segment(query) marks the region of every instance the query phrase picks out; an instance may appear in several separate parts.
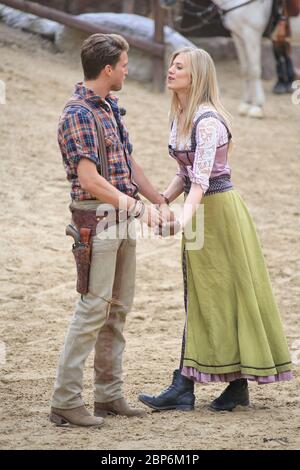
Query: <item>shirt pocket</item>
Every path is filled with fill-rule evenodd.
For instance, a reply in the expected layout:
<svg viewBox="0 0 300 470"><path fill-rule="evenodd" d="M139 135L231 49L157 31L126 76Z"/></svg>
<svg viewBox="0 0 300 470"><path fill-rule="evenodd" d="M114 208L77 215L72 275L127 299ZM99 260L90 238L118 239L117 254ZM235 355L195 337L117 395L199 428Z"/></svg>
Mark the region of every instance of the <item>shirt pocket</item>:
<svg viewBox="0 0 300 470"><path fill-rule="evenodd" d="M119 137L115 134L117 133L110 133L106 135L105 136L105 144L106 148L115 148L119 147L120 143Z"/></svg>

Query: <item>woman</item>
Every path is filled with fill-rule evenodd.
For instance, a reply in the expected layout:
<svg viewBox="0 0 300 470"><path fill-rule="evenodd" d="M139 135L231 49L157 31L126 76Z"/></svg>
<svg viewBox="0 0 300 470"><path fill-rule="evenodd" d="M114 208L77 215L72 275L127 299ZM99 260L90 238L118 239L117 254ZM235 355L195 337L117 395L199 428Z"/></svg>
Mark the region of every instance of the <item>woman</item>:
<svg viewBox="0 0 300 470"><path fill-rule="evenodd" d="M181 225L185 230L193 216L192 224L196 224L197 207L201 200L204 207L204 245L202 249L187 249L187 239L183 235L183 267L185 290L186 321L183 340L180 368L175 370L172 385L158 396L140 395L139 399L149 407L160 410L167 409L189 410L194 408L194 382L230 382L225 391L209 405L215 410L232 410L238 405L249 405L248 380L266 383L291 379L291 361L278 310L273 295L268 274L253 222L238 192L232 186L227 156L231 138L228 116L219 99L215 68L210 55L200 49L184 48L174 53L168 73L168 87L173 93L170 116L171 126L169 146L170 154L179 164L179 171L163 195L170 203L184 191L186 195ZM201 231L201 226L196 226L196 231Z"/></svg>

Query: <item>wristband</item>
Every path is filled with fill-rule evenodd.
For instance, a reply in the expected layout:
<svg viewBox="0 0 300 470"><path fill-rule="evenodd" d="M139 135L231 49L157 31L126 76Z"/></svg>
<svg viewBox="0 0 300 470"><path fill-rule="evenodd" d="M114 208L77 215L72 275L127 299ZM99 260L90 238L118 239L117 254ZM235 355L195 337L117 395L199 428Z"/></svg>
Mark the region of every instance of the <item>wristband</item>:
<svg viewBox="0 0 300 470"><path fill-rule="evenodd" d="M164 198L165 203L169 206L170 204L170 202L168 198L162 193L159 194Z"/></svg>

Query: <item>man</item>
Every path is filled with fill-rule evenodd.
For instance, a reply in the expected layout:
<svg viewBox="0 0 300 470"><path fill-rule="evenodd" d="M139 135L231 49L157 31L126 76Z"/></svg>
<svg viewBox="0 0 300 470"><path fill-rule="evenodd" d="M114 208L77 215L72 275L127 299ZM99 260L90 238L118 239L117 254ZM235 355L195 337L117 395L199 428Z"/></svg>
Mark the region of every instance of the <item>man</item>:
<svg viewBox="0 0 300 470"><path fill-rule="evenodd" d="M273 51L276 63L277 81L273 88L273 93L277 94L292 93L293 89L292 85L297 76L292 60L291 53L291 31L289 18L297 16L300 14L300 0L281 0L279 3L279 17L278 22L272 36Z"/></svg>
<svg viewBox="0 0 300 470"><path fill-rule="evenodd" d="M64 164L71 187L73 221L78 229L84 227L84 221L96 220L95 214L98 207L105 203L116 208L117 218L113 226L108 226L97 236L93 225L92 254L89 277L88 292L83 294L78 302L73 319L70 324L60 358L53 396L50 420L58 425L69 424L81 426L102 426L105 415L142 416L144 411L129 407L122 394L122 355L125 344L123 331L126 315L132 306L135 280L135 240L129 232L129 217L139 217L150 226L157 226L162 223L160 211L152 205L145 205L137 198L138 191L153 204L166 206L166 198L155 190L131 154L132 150L116 98L109 93L120 90L128 73L128 44L121 36L112 34L93 34L83 44L81 52L84 81L76 85L74 94L67 104L59 123L58 138ZM95 416L91 415L84 405L81 395L84 363L93 348L95 348L94 371ZM101 152L96 119L101 125L106 147L106 156ZM106 178L100 174L105 158L108 170ZM119 217L123 208L127 217Z"/></svg>

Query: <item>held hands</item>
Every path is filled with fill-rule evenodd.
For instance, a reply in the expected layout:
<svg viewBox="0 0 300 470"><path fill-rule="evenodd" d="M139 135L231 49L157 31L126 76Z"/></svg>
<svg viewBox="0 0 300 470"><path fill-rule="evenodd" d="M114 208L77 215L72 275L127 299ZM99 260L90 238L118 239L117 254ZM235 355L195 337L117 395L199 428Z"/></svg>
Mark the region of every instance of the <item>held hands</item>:
<svg viewBox="0 0 300 470"><path fill-rule="evenodd" d="M155 233L159 235L164 238L167 237L176 235L179 231L182 231L182 225L180 221L178 220L173 219L173 220L165 222L161 225L160 226L155 228Z"/></svg>
<svg viewBox="0 0 300 470"><path fill-rule="evenodd" d="M148 204L146 205L145 206L145 210L140 220L145 223L150 227L152 227L152 228L161 226L163 223L163 217L160 211L153 205Z"/></svg>
<svg viewBox="0 0 300 470"><path fill-rule="evenodd" d="M175 220L175 216L173 211L171 211L168 205L164 203L158 206L157 206L162 216L164 222L170 222Z"/></svg>
<svg viewBox="0 0 300 470"><path fill-rule="evenodd" d="M175 215L170 209L167 204L155 205L149 204L145 204L141 201L137 201L130 210L131 215L142 222L148 225L149 227L154 228L154 233L163 237L173 236L181 230L182 230L182 225L180 221L175 219Z"/></svg>
<svg viewBox="0 0 300 470"><path fill-rule="evenodd" d="M135 218L146 224L150 227L155 227L160 225L164 222L160 212L154 205L146 204L142 200L137 200L129 209L129 214Z"/></svg>
<svg viewBox="0 0 300 470"><path fill-rule="evenodd" d="M145 209L143 213L139 219L150 227L154 228L154 233L163 237L173 236L177 233L182 229L181 224L178 219L176 220L173 212L169 208L166 204L163 205L158 209L155 205L145 204Z"/></svg>
<svg viewBox="0 0 300 470"><path fill-rule="evenodd" d="M155 228L155 234L160 236L164 238L166 237L173 236L177 233L182 230L182 225L180 221L175 219L175 217L174 212L170 210L169 206L166 204L162 204L159 206L159 210L161 214L163 219L161 224Z"/></svg>

